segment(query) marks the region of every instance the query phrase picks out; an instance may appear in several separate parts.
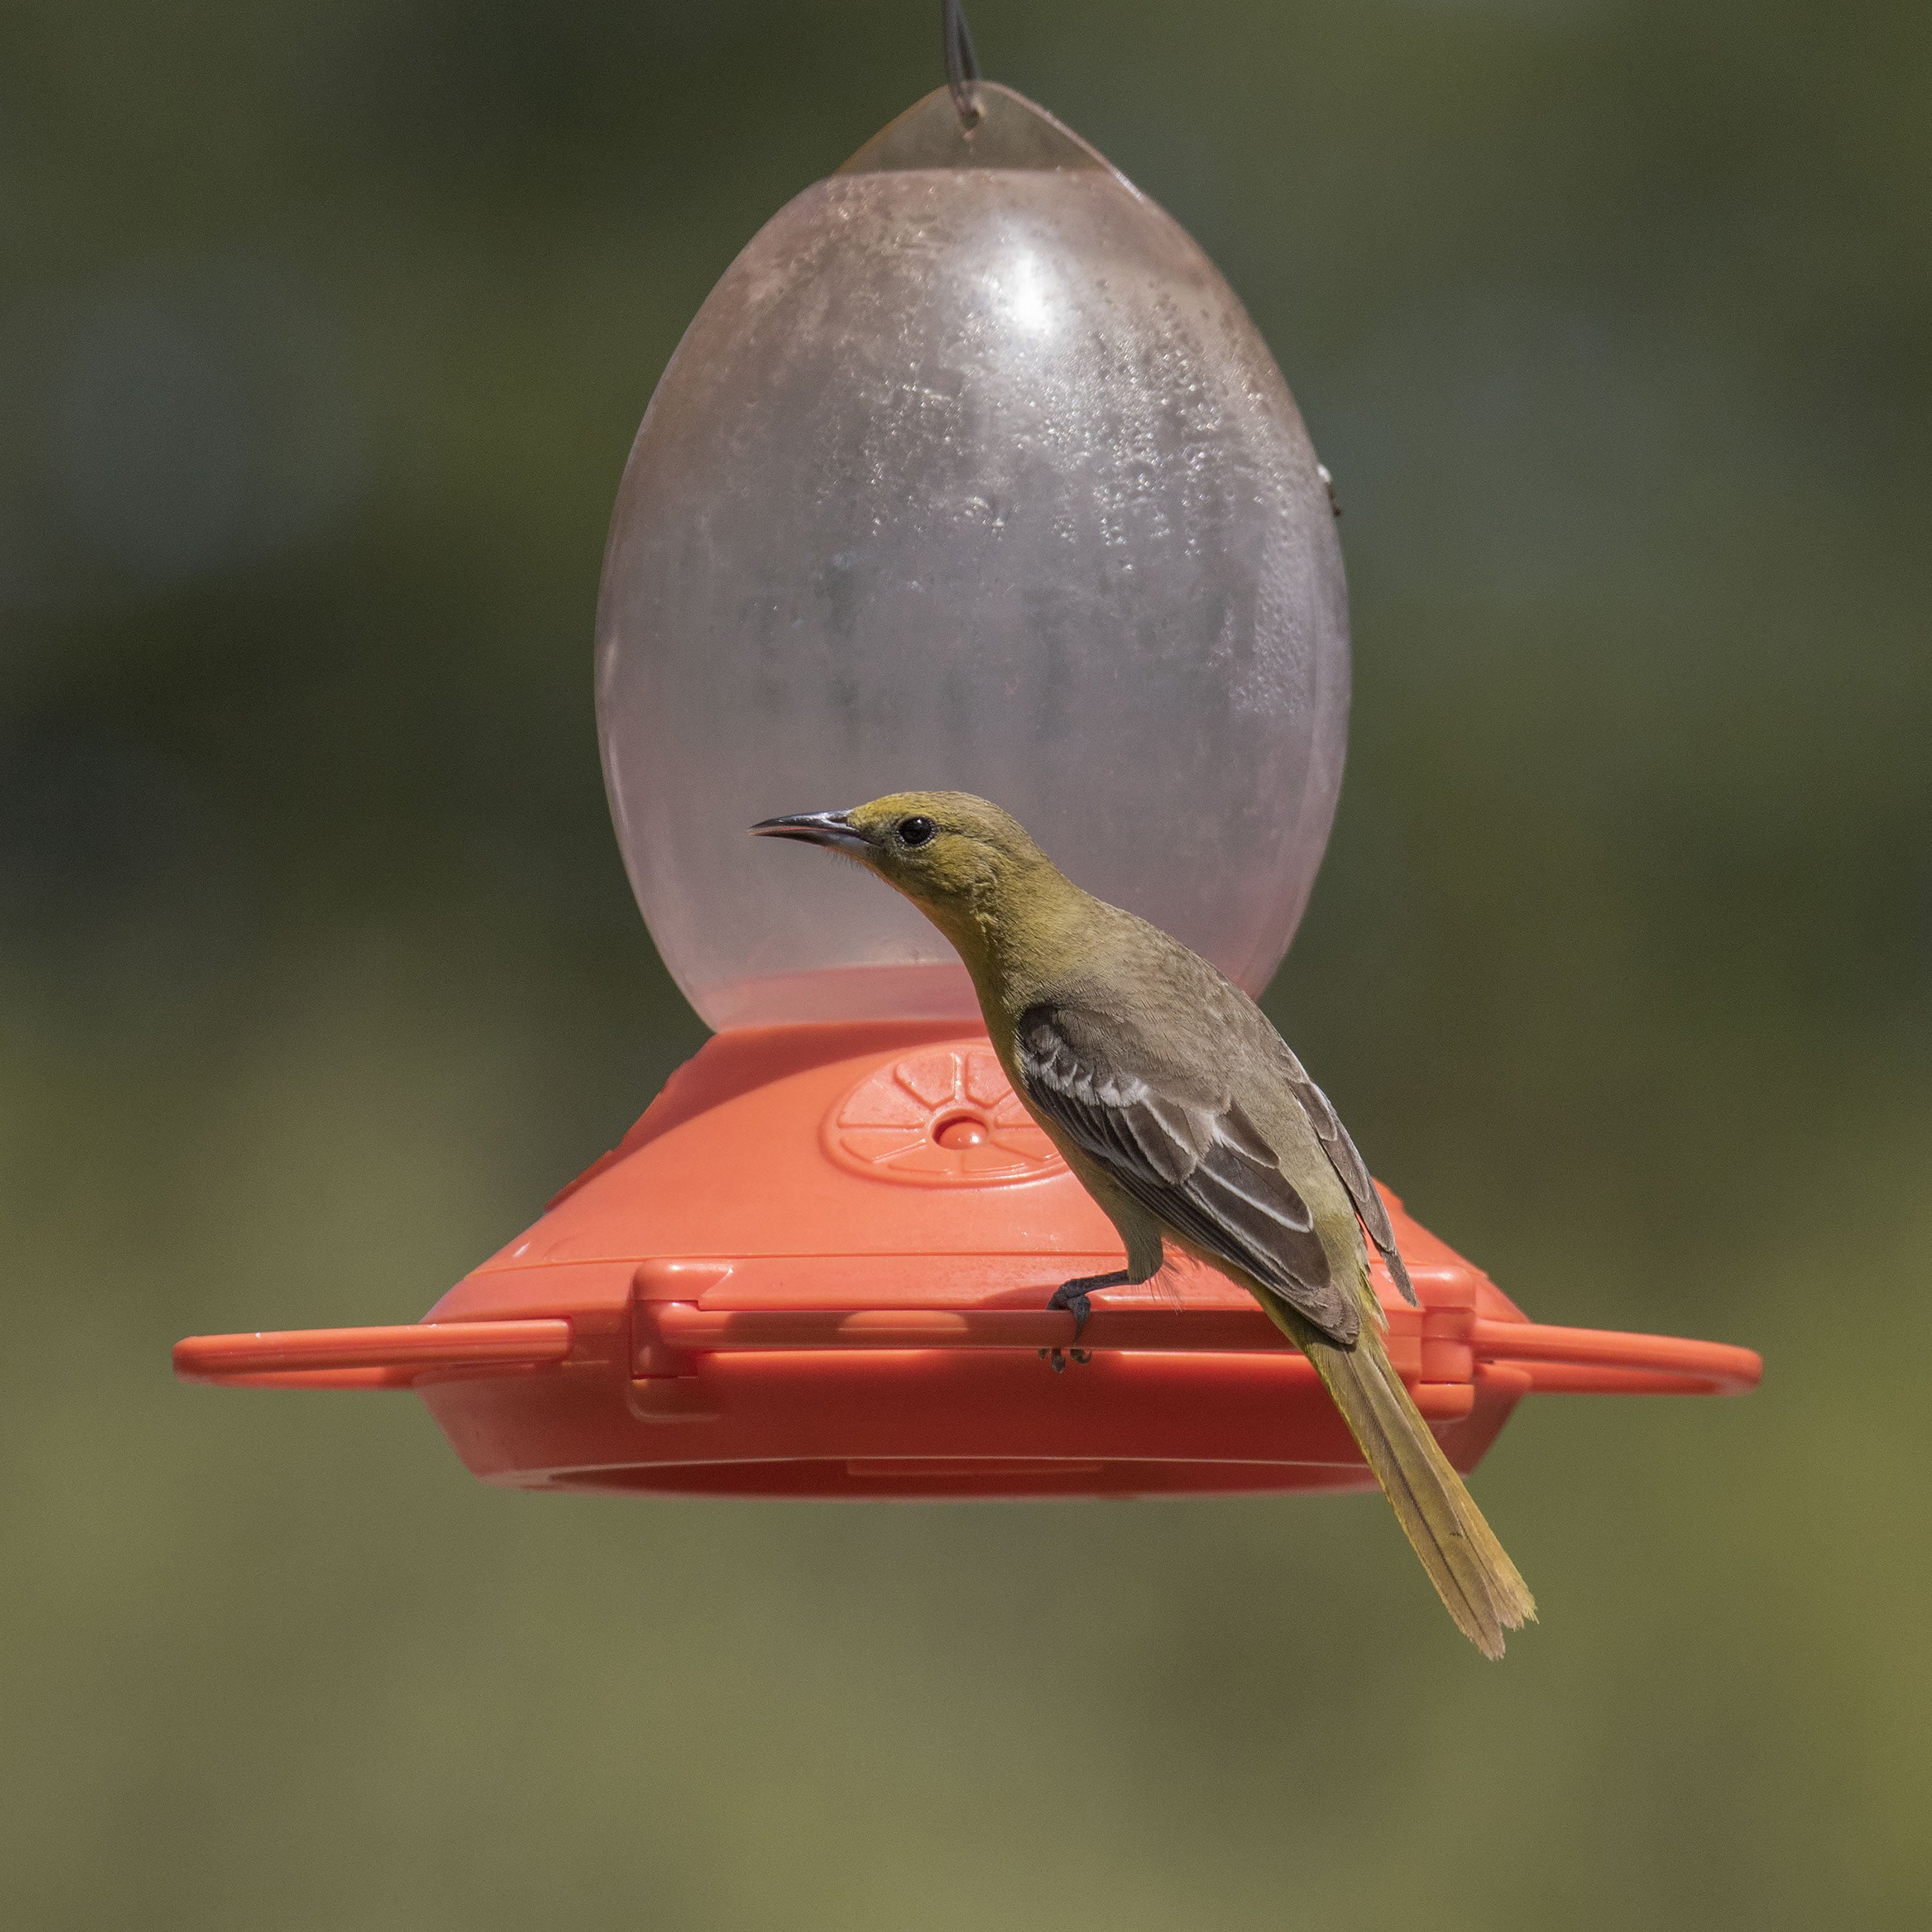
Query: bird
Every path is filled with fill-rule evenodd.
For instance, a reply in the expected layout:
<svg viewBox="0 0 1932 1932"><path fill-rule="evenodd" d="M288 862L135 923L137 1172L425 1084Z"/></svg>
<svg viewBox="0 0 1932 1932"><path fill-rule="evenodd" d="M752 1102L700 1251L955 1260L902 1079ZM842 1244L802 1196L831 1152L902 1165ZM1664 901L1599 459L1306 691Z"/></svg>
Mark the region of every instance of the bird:
<svg viewBox="0 0 1932 1932"><path fill-rule="evenodd" d="M1118 1231L1126 1253L1123 1269L1064 1282L1048 1304L1074 1312L1077 1341L1096 1290L1150 1280L1174 1247L1245 1288L1318 1372L1454 1621L1486 1657L1501 1658L1506 1632L1535 1617L1534 1599L1390 1364L1366 1250L1372 1242L1405 1298L1417 1300L1383 1202L1334 1108L1258 1006L1210 962L1150 922L1085 892L1058 868L1015 818L995 804L963 791L896 792L854 808L767 818L750 828L758 836L803 841L855 860L909 899L952 945L971 976L992 1043L1015 1093Z"/></svg>

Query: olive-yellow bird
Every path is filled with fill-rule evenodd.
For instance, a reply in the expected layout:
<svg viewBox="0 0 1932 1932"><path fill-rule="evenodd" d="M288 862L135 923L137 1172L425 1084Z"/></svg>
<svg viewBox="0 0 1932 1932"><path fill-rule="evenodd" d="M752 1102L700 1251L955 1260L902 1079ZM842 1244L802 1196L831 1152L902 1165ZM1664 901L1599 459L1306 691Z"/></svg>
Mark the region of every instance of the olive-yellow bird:
<svg viewBox="0 0 1932 1932"><path fill-rule="evenodd" d="M1244 1286L1316 1367L1454 1621L1487 1657L1502 1654L1504 1631L1534 1616L1534 1600L1390 1365L1363 1235L1373 1241L1404 1295L1415 1300L1383 1202L1334 1108L1257 1005L1210 964L1144 920L1098 899L1067 880L1010 814L969 794L895 794L854 808L765 820L754 832L818 844L859 860L913 902L955 946L972 977L992 1040L1014 1090L1120 1232L1127 1265L1117 1274L1067 1281L1051 1299L1084 1324L1089 1290L1148 1280L1161 1267L1168 1241Z"/></svg>

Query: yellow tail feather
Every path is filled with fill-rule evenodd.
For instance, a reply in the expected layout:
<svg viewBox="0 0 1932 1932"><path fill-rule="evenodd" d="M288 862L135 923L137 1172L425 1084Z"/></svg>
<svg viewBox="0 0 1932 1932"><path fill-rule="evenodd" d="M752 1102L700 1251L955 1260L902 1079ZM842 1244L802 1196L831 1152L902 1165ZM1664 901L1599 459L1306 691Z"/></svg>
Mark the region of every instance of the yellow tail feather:
<svg viewBox="0 0 1932 1932"><path fill-rule="evenodd" d="M1277 1304L1269 1311L1311 1359L1385 1492L1413 1547L1458 1627L1486 1656L1495 1660L1504 1654L1504 1632L1536 1617L1534 1599L1392 1368L1376 1325L1367 1321L1354 1349L1339 1348Z"/></svg>

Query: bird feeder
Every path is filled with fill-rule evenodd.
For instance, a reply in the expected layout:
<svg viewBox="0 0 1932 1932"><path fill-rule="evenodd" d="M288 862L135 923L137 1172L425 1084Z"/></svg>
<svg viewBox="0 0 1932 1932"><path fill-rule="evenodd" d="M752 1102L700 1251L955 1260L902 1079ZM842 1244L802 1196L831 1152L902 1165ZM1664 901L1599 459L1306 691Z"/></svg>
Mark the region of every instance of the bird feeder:
<svg viewBox="0 0 1932 1932"><path fill-rule="evenodd" d="M755 819L912 788L969 789L1006 805L1082 884L1171 930L1258 994L1288 946L1322 854L1340 782L1348 690L1346 592L1328 483L1283 378L1233 292L1190 237L1078 136L1017 94L982 82L968 105L938 90L776 215L724 274L663 374L622 477L597 616L597 700L606 784L631 879L664 961L716 1036L539 1220L409 1326L194 1338L175 1351L184 1378L255 1386L416 1389L478 1476L518 1487L690 1494L841 1497L1122 1496L1364 1488L1374 1480L1310 1368L1240 1289L1191 1264L1095 1297L1072 1372L1073 1316L1045 1306L1060 1281L1118 1267L1118 1238L1006 1084L962 968L932 928L878 882L746 837ZM1458 1468L1471 1469L1526 1393L1716 1393L1753 1386L1759 1358L1718 1344L1540 1326L1388 1198L1421 1306L1406 1306L1379 1271L1393 1359Z"/></svg>

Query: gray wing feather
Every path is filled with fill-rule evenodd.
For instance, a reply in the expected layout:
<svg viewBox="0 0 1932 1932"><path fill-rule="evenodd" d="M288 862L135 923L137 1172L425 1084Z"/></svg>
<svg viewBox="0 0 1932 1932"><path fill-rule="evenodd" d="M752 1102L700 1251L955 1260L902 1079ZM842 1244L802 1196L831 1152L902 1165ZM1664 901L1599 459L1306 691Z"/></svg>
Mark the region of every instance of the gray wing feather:
<svg viewBox="0 0 1932 1932"><path fill-rule="evenodd" d="M1308 1203L1281 1171L1276 1154L1234 1103L1159 1090L1147 1077L1108 1065L1086 1027L1077 1048L1060 1012L1038 1006L1023 1015L1016 1030L1016 1054L1030 1097L1144 1209L1203 1250L1244 1270L1345 1347L1358 1339L1362 1313L1354 1299L1335 1282Z"/></svg>
<svg viewBox="0 0 1932 1932"><path fill-rule="evenodd" d="M1350 1195L1368 1235L1380 1252L1398 1288L1411 1306L1419 1306L1405 1264L1398 1250L1386 1208L1362 1159L1327 1096L1310 1077L1286 1042L1279 1042L1279 1054L1292 1088L1307 1114L1321 1143Z"/></svg>

